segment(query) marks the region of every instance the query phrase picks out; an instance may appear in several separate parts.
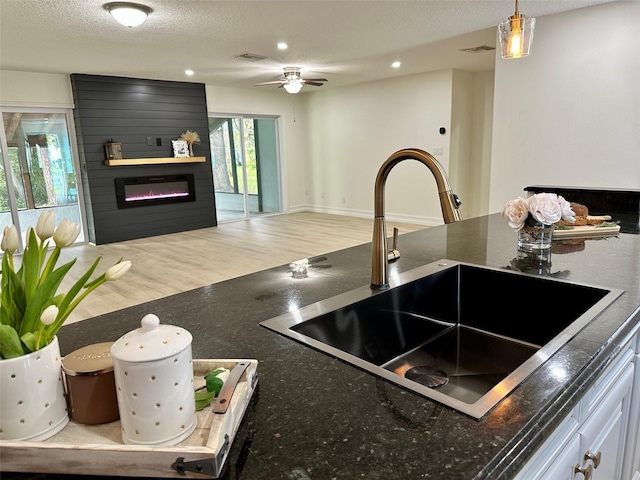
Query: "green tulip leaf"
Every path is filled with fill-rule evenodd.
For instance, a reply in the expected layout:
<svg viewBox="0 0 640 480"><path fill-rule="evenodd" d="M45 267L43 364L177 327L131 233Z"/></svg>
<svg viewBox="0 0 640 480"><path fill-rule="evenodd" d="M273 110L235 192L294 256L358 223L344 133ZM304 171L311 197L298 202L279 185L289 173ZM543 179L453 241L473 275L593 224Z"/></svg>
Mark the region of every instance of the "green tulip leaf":
<svg viewBox="0 0 640 480"><path fill-rule="evenodd" d="M29 352L33 352L37 350L38 349L36 344L37 342L37 335L32 332L28 332L23 335L19 338L28 350Z"/></svg>
<svg viewBox="0 0 640 480"><path fill-rule="evenodd" d="M21 333L25 333L34 331L41 314L46 305L54 295L58 287L66 274L76 261L75 259L53 271L38 289L28 303L24 316Z"/></svg>
<svg viewBox="0 0 640 480"><path fill-rule="evenodd" d="M27 301L31 299L37 290L39 281L39 276L42 265L42 259L40 254L40 250L36 234L34 228L29 231L29 236L27 239L27 248L32 252L36 252L36 255L23 255L22 265L20 269L23 275L24 281L24 285Z"/></svg>
<svg viewBox="0 0 640 480"><path fill-rule="evenodd" d="M196 411L200 411L210 405L212 401L215 397L215 392L210 392L204 390L200 391L195 391L195 399Z"/></svg>
<svg viewBox="0 0 640 480"><path fill-rule="evenodd" d="M206 382L207 392L213 392L216 397L219 393L224 383L222 379L218 378L218 375L225 371L224 369L217 369L211 372L204 376Z"/></svg>
<svg viewBox="0 0 640 480"><path fill-rule="evenodd" d="M5 359L18 357L25 354L17 332L14 328L7 325L0 325L0 357Z"/></svg>

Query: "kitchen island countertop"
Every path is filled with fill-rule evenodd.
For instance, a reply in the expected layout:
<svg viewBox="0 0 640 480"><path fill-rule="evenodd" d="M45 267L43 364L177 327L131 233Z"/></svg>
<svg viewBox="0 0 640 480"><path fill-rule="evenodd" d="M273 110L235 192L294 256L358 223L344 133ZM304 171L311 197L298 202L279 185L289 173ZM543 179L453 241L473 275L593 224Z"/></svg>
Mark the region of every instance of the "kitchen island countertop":
<svg viewBox="0 0 640 480"><path fill-rule="evenodd" d="M310 258L309 276L301 279L292 278L288 264L124 309L63 327L59 335L63 355L89 343L111 341L139 326L141 317L150 312L159 316L162 323L180 325L193 333L193 358L254 358L259 360L259 389L253 400L246 433L238 436L227 462L224 478L325 480L336 479L511 479L580 398L582 394L637 329L640 322L640 235L621 234L612 237L554 242L551 268L545 274L584 284L622 289L624 293L481 420L477 421L430 400L407 391L258 325L261 321L370 283L371 245L367 244ZM405 271L443 258L499 268L516 268L516 236L499 213L401 235L398 248L403 256L392 267L392 272ZM552 315L554 302L571 299L546 299L524 294L521 308L538 308L542 315ZM485 285L487 305L500 301L500 293ZM552 372L559 366L566 372L563 380ZM15 478L30 478L28 474L17 474Z"/></svg>

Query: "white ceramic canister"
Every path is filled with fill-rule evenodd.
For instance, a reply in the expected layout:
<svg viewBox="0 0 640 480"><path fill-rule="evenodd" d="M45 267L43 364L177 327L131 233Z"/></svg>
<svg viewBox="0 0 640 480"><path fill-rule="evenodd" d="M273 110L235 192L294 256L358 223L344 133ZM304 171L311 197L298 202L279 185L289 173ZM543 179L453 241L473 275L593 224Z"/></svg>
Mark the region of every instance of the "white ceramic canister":
<svg viewBox="0 0 640 480"><path fill-rule="evenodd" d="M114 343L111 349L123 439L124 444L161 445L174 445L179 443L190 435L196 429L196 419L191 345L192 337L188 331L180 327L168 325L161 325L157 316L150 314L143 317L140 328L126 334Z"/></svg>

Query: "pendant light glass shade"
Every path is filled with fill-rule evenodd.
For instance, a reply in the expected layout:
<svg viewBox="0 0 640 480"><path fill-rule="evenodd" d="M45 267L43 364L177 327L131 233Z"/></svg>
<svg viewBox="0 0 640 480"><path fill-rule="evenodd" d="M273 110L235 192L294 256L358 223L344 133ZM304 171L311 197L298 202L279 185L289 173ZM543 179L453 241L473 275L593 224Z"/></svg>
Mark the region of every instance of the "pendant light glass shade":
<svg viewBox="0 0 640 480"><path fill-rule="evenodd" d="M501 58L508 59L525 57L530 54L535 25L535 18L528 18L518 12L518 1L516 0L516 9L514 14L506 21L499 24L498 31L499 42L501 46Z"/></svg>
<svg viewBox="0 0 640 480"><path fill-rule="evenodd" d="M120 24L131 28L139 26L146 20L148 15L151 13L152 9L143 5L126 2L112 2L103 6Z"/></svg>

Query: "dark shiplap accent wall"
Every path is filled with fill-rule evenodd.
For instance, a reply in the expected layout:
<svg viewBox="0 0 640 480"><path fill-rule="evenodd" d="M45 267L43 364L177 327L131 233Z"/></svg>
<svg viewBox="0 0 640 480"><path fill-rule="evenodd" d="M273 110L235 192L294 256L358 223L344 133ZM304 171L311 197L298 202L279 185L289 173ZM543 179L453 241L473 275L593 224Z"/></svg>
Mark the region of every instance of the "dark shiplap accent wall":
<svg viewBox="0 0 640 480"><path fill-rule="evenodd" d="M74 117L79 148L90 241L96 244L102 244L216 226L214 191L208 133L208 120L204 84L76 74L71 74L71 81L75 104ZM196 202L117 209L114 178L179 174L193 173L195 178ZM152 158L173 157L172 140L177 140L186 129L199 133L201 144L194 144L194 155L207 157L206 163L105 167L105 143L112 139L121 143L123 158ZM161 138L162 146L156 146L156 138ZM154 145L148 145L148 136Z"/></svg>

